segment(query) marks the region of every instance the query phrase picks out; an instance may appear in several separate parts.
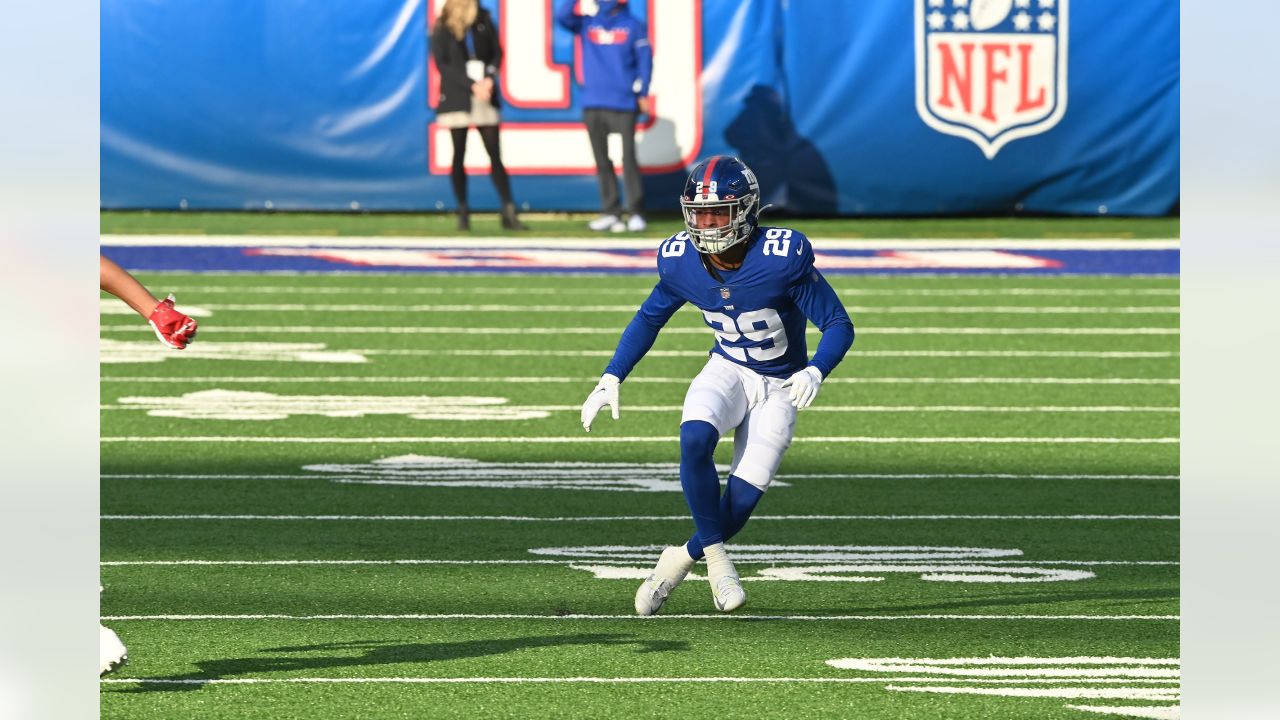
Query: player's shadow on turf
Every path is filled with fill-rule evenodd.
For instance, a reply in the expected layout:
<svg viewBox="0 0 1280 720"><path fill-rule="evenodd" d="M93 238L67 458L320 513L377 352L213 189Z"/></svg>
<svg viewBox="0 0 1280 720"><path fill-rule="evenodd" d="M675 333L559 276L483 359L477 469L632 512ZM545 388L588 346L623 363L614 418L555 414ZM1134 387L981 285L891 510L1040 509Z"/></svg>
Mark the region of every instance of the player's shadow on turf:
<svg viewBox="0 0 1280 720"><path fill-rule="evenodd" d="M929 611L969 609L989 607L1002 607L1088 601L1105 601L1110 600L1135 604L1139 602L1163 602L1179 599L1179 590L1174 588L1143 590L1115 590L1084 592L1045 593L1021 595L997 595L982 597L972 597L961 600L887 606L880 605L852 608L840 608L839 613L845 614L872 613L905 613ZM808 612L816 614L833 612L831 607L808 611L791 608L787 612L802 614Z"/></svg>
<svg viewBox="0 0 1280 720"><path fill-rule="evenodd" d="M257 677L265 673L285 673L359 667L444 661L504 654L523 649L583 645L636 645L639 653L685 651L689 649L688 642L654 640L619 634L581 634L542 636L435 643L390 644L383 641L361 641L300 646L265 648L261 653L278 653L273 656L198 661L196 672L173 676L146 678L158 682L142 684L125 692L189 691L201 689L206 681L231 677ZM338 655L310 656L306 653L348 651Z"/></svg>

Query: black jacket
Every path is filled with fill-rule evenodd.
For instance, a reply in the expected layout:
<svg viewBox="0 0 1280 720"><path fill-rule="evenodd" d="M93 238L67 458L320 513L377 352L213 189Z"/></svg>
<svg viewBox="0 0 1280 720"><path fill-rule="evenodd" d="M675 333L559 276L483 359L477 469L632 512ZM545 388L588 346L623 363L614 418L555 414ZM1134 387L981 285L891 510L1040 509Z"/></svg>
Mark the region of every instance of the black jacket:
<svg viewBox="0 0 1280 720"><path fill-rule="evenodd" d="M467 32L472 36L475 53L474 58L469 58L466 42L455 38L440 20L436 20L430 35L431 53L441 77L440 98L435 109L437 113L471 110L471 81L467 76L465 67L468 59L475 59L484 62L486 76L494 79L495 87L490 100L495 108L499 106L498 98L499 92L497 75L502 59L503 53L492 18L485 9L480 7L475 21Z"/></svg>

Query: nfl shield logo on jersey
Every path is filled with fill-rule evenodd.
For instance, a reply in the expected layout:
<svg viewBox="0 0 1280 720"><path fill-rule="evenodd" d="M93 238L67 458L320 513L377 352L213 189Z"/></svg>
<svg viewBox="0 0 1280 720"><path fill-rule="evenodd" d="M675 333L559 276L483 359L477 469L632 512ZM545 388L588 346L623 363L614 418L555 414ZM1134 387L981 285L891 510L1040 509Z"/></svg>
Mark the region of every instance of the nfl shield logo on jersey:
<svg viewBox="0 0 1280 720"><path fill-rule="evenodd" d="M916 0L916 101L918 113L927 125L941 132L972 140L990 160L1009 141L1044 132L1057 124L1065 112L1067 100L1068 0Z"/></svg>

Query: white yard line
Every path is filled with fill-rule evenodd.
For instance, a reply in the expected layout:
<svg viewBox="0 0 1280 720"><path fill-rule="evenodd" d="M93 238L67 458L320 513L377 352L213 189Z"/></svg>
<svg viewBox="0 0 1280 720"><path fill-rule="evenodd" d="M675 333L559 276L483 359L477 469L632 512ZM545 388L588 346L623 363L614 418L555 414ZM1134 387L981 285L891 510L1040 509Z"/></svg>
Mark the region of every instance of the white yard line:
<svg viewBox="0 0 1280 720"><path fill-rule="evenodd" d="M103 561L98 564L104 567L150 566L364 566L397 566L464 565L468 566L545 565L569 566L583 564L583 559L573 558L563 560L541 559L487 559L483 560L419 559L368 560L354 559L270 560L166 560ZM1095 566L1180 566L1180 561L1128 561L1118 560L1096 561L1058 560L1030 560L1022 558L1015 560L981 560L981 565L1025 565L1029 563L1036 565ZM734 563L738 566L749 566L759 564L814 564L812 559L771 558L767 561L753 561L749 559L739 559ZM593 560L593 564L629 566L635 562L620 560ZM935 562L931 560L908 560L894 560L899 565L924 564Z"/></svg>
<svg viewBox="0 0 1280 720"><path fill-rule="evenodd" d="M811 412L832 413L888 413L899 412L922 413L1071 413L1180 413L1180 408L1172 406L814 406L807 409ZM502 405L504 409L535 412L580 412L581 407L577 405ZM682 411L682 407L677 405L661 406L629 406L627 412L653 412L674 413ZM146 406L128 406L104 404L99 406L99 410L110 411L133 410L151 410Z"/></svg>
<svg viewBox="0 0 1280 720"><path fill-rule="evenodd" d="M101 684L189 685L322 684L668 684L749 683L815 683L856 684L939 683L939 678L919 677L890 678L860 677L847 678L825 677L792 678L788 677L505 677L359 677L225 678L196 679L190 678L131 678L112 677L99 679ZM965 683L999 684L1003 683L1030 684L1090 684L1129 683L1177 683L1177 680L1148 679L1141 680L1108 678L1100 679L959 679L949 678L945 681L950 684Z"/></svg>
<svg viewBox="0 0 1280 720"><path fill-rule="evenodd" d="M869 412L876 413L899 412L926 413L977 413L986 412L1009 413L1127 413L1131 412L1168 413L1177 413L1181 410L1175 406L909 406L902 405L883 406L812 406L805 411L825 413L848 413ZM625 409L629 412L677 412L682 410L682 406L629 406ZM521 406L522 409L537 410L552 412L579 412L582 408L576 405L554 406Z"/></svg>
<svg viewBox="0 0 1280 720"><path fill-rule="evenodd" d="M329 383L340 382L363 383L504 383L513 384L536 383L544 384L553 383L581 384L588 387L597 381L599 377L585 376L290 376L239 376L230 374L223 376L183 376L183 382L255 383ZM1122 378L1053 377L836 377L825 380L823 384L980 384L1081 385L1178 385L1181 381L1176 378ZM102 382L125 382L170 383L174 376L144 376L113 375L99 377ZM684 376L677 377L631 376L626 382L636 384L689 384L693 378Z"/></svg>
<svg viewBox="0 0 1280 720"><path fill-rule="evenodd" d="M356 326L307 326L299 325L251 326L211 324L201 331L207 334L211 330L218 334L319 334L342 335L365 334L392 335L408 334L413 335L607 335L615 337L621 333L623 326L593 327L517 327L427 326L390 326L380 325ZM945 327L873 327L859 326L858 332L863 335L1086 335L1178 335L1181 331L1175 327ZM101 325L101 333L133 333L152 332L148 325L131 322ZM710 336L711 330L706 327L667 327L662 330L663 335L684 334ZM811 327L806 334L816 336L821 333Z"/></svg>
<svg viewBox="0 0 1280 720"><path fill-rule="evenodd" d="M931 358L1066 358L1135 359L1178 358L1181 352L1173 351L1117 351L993 350L857 350L854 357L880 357L897 358L908 357ZM504 349L394 349L362 348L358 349L333 349L333 351L364 355L401 356L522 357L577 357L610 358L614 353L613 349L590 350L559 350L510 348ZM709 352L705 350L649 350L644 357L676 357L680 358L707 357Z"/></svg>
<svg viewBox="0 0 1280 720"><path fill-rule="evenodd" d="M610 312L634 314L638 309L638 304L604 305L529 305L509 303L501 304L350 304L343 305L323 304L215 304L200 304L201 309L210 312L250 312L373 313L385 315L395 313L442 313L446 312L483 313L541 312L546 313L603 313ZM846 307L847 312L860 315L895 314L1083 314L1096 315L1119 314L1174 315L1181 311L1175 306L885 306L851 306ZM122 311L110 314L127 314Z"/></svg>
<svg viewBox="0 0 1280 720"><path fill-rule="evenodd" d="M535 437L485 436L467 437L460 436L388 437L200 436L106 436L99 438L102 443L287 443L313 444L366 444L370 445L400 443L427 444L552 444L607 443L677 443L679 438L672 436L635 436L611 437L585 434L581 436ZM801 443L874 444L1175 444L1181 440L1177 437L909 437L839 436L835 437L796 437L793 442Z"/></svg>
<svg viewBox="0 0 1280 720"><path fill-rule="evenodd" d="M254 614L148 615L128 615L102 616L103 621L148 620L167 621L220 620L291 620L314 621L347 620L538 620L561 621L590 620L628 620L646 622L666 620L815 621L879 621L996 620L1019 621L1029 620L1138 621L1180 621L1180 615L1011 615L930 614L900 615L733 615L718 613L714 614L662 614L644 617L633 614L576 614L554 615L524 614L402 614L370 615L348 614L315 615Z"/></svg>
<svg viewBox="0 0 1280 720"><path fill-rule="evenodd" d="M1022 480L1026 479L1058 481L1065 480L1165 480L1176 481L1180 479L1180 475L1172 474L1022 474L998 473L924 473L890 474L883 473L815 474L796 473L776 475L777 479L894 479L898 480L921 479L1003 479Z"/></svg>
<svg viewBox="0 0 1280 720"><path fill-rule="evenodd" d="M1083 698L1137 700L1176 702L1179 698L1180 690L1176 688L1082 688L1078 687L1066 688L1034 688L958 687L949 679L939 681L951 685L927 686L895 686L896 680L892 680L885 686L885 690L893 690L947 694L960 694L1015 697L1078 699ZM1129 682L1148 682L1136 679Z"/></svg>
<svg viewBox="0 0 1280 720"><path fill-rule="evenodd" d="M914 473L902 474L880 473L784 473L776 476L778 480L801 479L878 479L901 480L936 479L971 479L1048 480L1052 481L1073 480L1150 480L1175 481L1181 478L1177 475L1159 475L1049 474L970 473ZM358 475L326 474L213 474L129 473L117 474L107 473L100 476L104 480L255 480L322 480L326 481L367 480L368 476Z"/></svg>
<svg viewBox="0 0 1280 720"><path fill-rule="evenodd" d="M371 566L384 565L388 566L405 565L409 566L432 565L548 565L567 566L583 563L580 559L555 560L549 559L515 559L467 560L428 559L358 560L190 560L179 560L102 561L98 565L106 567L145 566L318 566L337 565ZM635 563L623 561L592 561L596 564L609 564L630 565ZM1026 560L1019 560L1015 564L1026 564ZM749 563L737 562L738 566ZM993 562L984 560L984 565Z"/></svg>
<svg viewBox="0 0 1280 720"><path fill-rule="evenodd" d="M634 296L641 300L650 293L652 283L633 288L613 287L547 287L473 286L455 287L423 286L401 287L353 286L265 286L247 283L240 285L207 285L195 284L178 286L175 290L194 295L224 293L235 294L340 295L349 294L362 296L383 295L404 296L419 295L546 295ZM1018 287L994 288L927 288L877 289L861 287L842 287L842 277L827 278L841 296L928 296L953 297L1053 296L1074 297L1156 296L1175 297L1180 295L1179 288L1040 288ZM432 281L424 278L423 283L429 285Z"/></svg>
<svg viewBox="0 0 1280 720"><path fill-rule="evenodd" d="M357 248L546 249L625 249L656 250L664 238L656 236L636 238L613 238L551 237L517 238L494 236L452 237L370 236L210 235L132 235L102 234L100 240L101 247L300 247ZM812 245L823 250L867 250L890 249L921 250L957 249L1060 250L1176 250L1181 247L1178 239L1069 238L1051 239L996 238L992 239L929 239L925 240L890 238L847 239L811 237Z"/></svg>
<svg viewBox="0 0 1280 720"><path fill-rule="evenodd" d="M518 522L541 523L690 521L688 515L644 516L536 516L501 515L271 515L249 514L103 514L100 519L106 521L316 521L465 522ZM920 515L756 515L751 518L756 522L781 521L1043 521L1178 521L1179 515L976 515Z"/></svg>

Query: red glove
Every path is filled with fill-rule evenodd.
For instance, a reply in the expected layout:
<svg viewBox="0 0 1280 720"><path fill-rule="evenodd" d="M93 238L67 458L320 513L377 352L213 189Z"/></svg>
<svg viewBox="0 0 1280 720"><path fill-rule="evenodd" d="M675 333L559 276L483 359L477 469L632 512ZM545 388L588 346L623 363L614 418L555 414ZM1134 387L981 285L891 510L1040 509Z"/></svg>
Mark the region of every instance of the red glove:
<svg viewBox="0 0 1280 720"><path fill-rule="evenodd" d="M171 294L156 306L149 317L149 322L161 342L174 349L183 349L194 339L197 329L197 321L174 309L175 296Z"/></svg>

